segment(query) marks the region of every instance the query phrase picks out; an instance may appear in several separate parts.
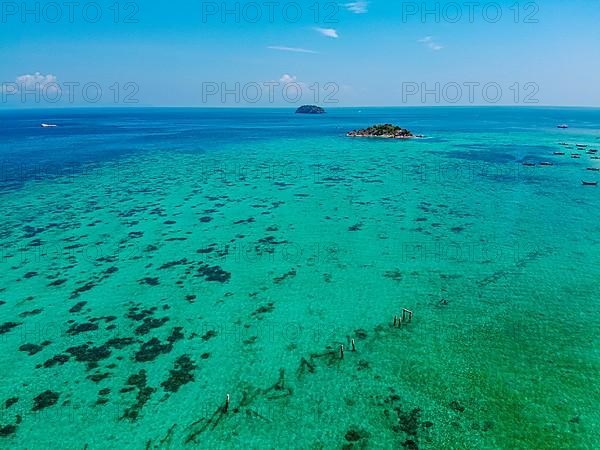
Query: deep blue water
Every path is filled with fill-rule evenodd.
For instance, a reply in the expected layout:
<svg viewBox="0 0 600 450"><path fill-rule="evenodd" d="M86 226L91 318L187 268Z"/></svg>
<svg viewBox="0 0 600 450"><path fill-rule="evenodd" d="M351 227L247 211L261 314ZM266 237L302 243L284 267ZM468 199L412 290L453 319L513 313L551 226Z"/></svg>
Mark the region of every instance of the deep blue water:
<svg viewBox="0 0 600 450"><path fill-rule="evenodd" d="M426 135L436 136L460 133L555 131L558 124L566 123L571 126L570 132L600 130L600 109L577 108L443 107L361 108L329 108L327 114L318 116L296 115L293 108L269 109L206 109L176 108L0 110L0 144L1 182L4 188L15 188L28 179L59 175L71 170L82 164L98 163L136 152L152 151L156 149L191 152L207 152L213 148L236 142L256 142L261 140L284 137L288 139L340 135L352 129L369 126L375 123L394 123ZM463 153L473 159L494 160L494 149L462 149ZM55 123L59 128L45 129L40 127L41 123Z"/></svg>

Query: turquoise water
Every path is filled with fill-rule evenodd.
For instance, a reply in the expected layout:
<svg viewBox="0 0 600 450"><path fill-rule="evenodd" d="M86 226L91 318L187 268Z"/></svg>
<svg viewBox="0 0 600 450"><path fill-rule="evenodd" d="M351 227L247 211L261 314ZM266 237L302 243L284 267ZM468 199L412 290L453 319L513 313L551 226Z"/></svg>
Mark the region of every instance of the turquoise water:
<svg viewBox="0 0 600 450"><path fill-rule="evenodd" d="M600 149L600 109L465 108L332 109L326 116L295 116L291 110L89 110L0 112L1 206L0 365L2 369L0 431L0 448L326 448L597 449L600 432L599 345L600 214L597 188L581 182L600 180L600 163L589 150ZM347 130L390 121L427 137L416 141L346 139ZM414 313L400 328L392 324L405 307ZM41 122L57 123L58 129L41 129ZM568 122L569 131L555 128Z"/></svg>

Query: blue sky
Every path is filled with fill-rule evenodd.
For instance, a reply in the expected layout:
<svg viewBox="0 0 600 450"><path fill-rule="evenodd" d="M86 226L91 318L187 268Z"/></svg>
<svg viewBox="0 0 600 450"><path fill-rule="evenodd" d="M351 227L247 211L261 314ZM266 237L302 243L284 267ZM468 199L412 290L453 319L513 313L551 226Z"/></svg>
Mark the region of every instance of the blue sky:
<svg viewBox="0 0 600 450"><path fill-rule="evenodd" d="M120 3L117 16L113 1L99 1L100 8L83 10L84 2L70 11L63 3L60 11L51 5L57 2L3 2L0 23L0 81L2 85L0 107L83 106L283 106L316 103L335 106L470 104L600 106L600 4L587 0L528 2L503 1L478 3L470 9L469 2L396 2L379 0L351 2L278 1L270 9L266 2L196 2L176 0ZM234 12L237 4L240 12L222 16L223 4ZM23 17L23 3L32 11ZM33 12L39 3L39 17ZM293 20L299 10L303 17ZM423 16L425 6L431 13Z"/></svg>

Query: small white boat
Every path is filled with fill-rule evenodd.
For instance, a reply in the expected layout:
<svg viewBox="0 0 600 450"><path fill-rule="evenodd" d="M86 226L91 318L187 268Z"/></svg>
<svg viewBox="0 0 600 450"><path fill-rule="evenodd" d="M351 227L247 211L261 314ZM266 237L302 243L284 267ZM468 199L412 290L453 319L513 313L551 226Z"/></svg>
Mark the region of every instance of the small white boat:
<svg viewBox="0 0 600 450"><path fill-rule="evenodd" d="M42 123L41 126L43 128L53 128L58 126L54 124L50 124Z"/></svg>

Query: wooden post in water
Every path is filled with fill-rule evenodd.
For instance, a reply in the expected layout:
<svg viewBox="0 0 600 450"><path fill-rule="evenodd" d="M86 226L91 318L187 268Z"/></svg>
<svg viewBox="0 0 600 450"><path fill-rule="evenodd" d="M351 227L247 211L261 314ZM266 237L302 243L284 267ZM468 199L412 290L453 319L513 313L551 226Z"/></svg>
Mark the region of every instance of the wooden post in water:
<svg viewBox="0 0 600 450"><path fill-rule="evenodd" d="M340 347L340 358L343 359L344 357L344 347L342 344Z"/></svg>
<svg viewBox="0 0 600 450"><path fill-rule="evenodd" d="M224 412L227 413L229 408L230 402L230 395L228 394L227 393L226 400L224 408Z"/></svg>
<svg viewBox="0 0 600 450"><path fill-rule="evenodd" d="M355 344L355 340L353 338L351 342L352 347L352 351L355 352L356 350Z"/></svg>
<svg viewBox="0 0 600 450"><path fill-rule="evenodd" d="M409 323L413 321L412 320L413 312L405 308L403 308L402 317L403 321L404 320L406 315L408 315L408 321Z"/></svg>
<svg viewBox="0 0 600 450"><path fill-rule="evenodd" d="M395 328L397 321L397 317L395 314L394 319L393 325Z"/></svg>

